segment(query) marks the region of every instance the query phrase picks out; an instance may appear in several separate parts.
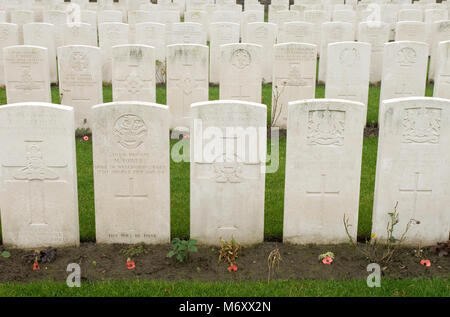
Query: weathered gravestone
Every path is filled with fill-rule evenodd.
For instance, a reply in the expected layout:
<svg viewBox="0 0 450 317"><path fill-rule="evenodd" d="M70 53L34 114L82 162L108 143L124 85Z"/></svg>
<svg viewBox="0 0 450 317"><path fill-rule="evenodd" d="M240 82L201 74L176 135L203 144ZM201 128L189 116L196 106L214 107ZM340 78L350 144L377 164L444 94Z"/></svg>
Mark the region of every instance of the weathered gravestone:
<svg viewBox="0 0 450 317"><path fill-rule="evenodd" d="M67 23L68 17L67 13L65 11L57 10L50 10L44 12L44 22L47 23L52 24L56 27L54 28L55 36L55 46L56 50L59 47L64 45L64 25Z"/></svg>
<svg viewBox="0 0 450 317"><path fill-rule="evenodd" d="M7 101L9 103L25 102L29 101L38 102L51 102L50 75L48 57L48 51L46 48L37 46L10 46L3 49L3 59Z"/></svg>
<svg viewBox="0 0 450 317"><path fill-rule="evenodd" d="M102 61L102 67L103 81L106 83L111 83L112 79L112 47L114 46L128 44L129 40L129 24L111 22L113 23L104 23L99 25L99 44L101 49Z"/></svg>
<svg viewBox="0 0 450 317"><path fill-rule="evenodd" d="M438 47L440 42L450 40L450 20L446 20L442 21L438 21L433 23L432 36L432 44L430 47L430 52L431 58L430 56L429 74L428 76L430 81L434 81L435 77L435 69L437 61L438 55L437 57Z"/></svg>
<svg viewBox="0 0 450 317"><path fill-rule="evenodd" d="M433 96L437 97L450 99L450 41L444 41L439 44L438 56L438 60L436 70L436 77Z"/></svg>
<svg viewBox="0 0 450 317"><path fill-rule="evenodd" d="M55 38L55 26L51 24L47 23L31 23L23 25L23 29L24 41L25 45L34 45L43 47L47 48L48 52L48 56L50 71L50 77L51 83L56 83L58 75L57 72L56 49Z"/></svg>
<svg viewBox="0 0 450 317"><path fill-rule="evenodd" d="M171 128L189 128L190 124L190 108L191 104L196 102L207 101L209 96L208 89L208 67L209 63L208 56L209 51L207 46L191 44L176 44L167 46L167 104L170 110L171 122L170 124Z"/></svg>
<svg viewBox="0 0 450 317"><path fill-rule="evenodd" d="M0 84L1 86L5 85L4 71L3 48L10 46L20 45L19 44L18 26L16 24L8 23L0 23Z"/></svg>
<svg viewBox="0 0 450 317"><path fill-rule="evenodd" d="M322 10L305 10L304 15L305 22L313 23L314 24L313 33L313 44L317 45L318 51L318 55L320 55L321 45L321 34L322 24L330 20L326 17L326 12Z"/></svg>
<svg viewBox="0 0 450 317"><path fill-rule="evenodd" d="M228 44L221 46L220 67L220 89L219 94L221 100L237 100L253 102L260 102L262 90L262 48L260 45L244 43Z"/></svg>
<svg viewBox="0 0 450 317"><path fill-rule="evenodd" d="M359 204L361 167L364 123L364 105L360 103L334 99L308 100L289 103L285 195L283 242L302 244L314 243L318 244L341 243L348 241L343 222L344 214L353 225L350 229L351 237L356 240Z"/></svg>
<svg viewBox="0 0 450 317"><path fill-rule="evenodd" d="M262 76L264 83L271 83L273 74L273 66L274 46L276 42L277 34L277 25L273 23L259 22L249 23L247 27L247 32L246 37L242 38L244 43L251 43L259 45L262 47Z"/></svg>
<svg viewBox="0 0 450 317"><path fill-rule="evenodd" d="M203 244L220 245L220 238L227 240L234 238L238 242L245 245L263 242L264 226L264 201L265 179L266 135L267 113L265 105L238 101L222 101L217 101L193 104L191 110L192 119L191 132L191 145L190 226L191 238L197 240Z"/></svg>
<svg viewBox="0 0 450 317"><path fill-rule="evenodd" d="M62 26L64 37L64 46L73 45L79 45L98 46L96 29L93 25L85 23L72 23Z"/></svg>
<svg viewBox="0 0 450 317"><path fill-rule="evenodd" d="M326 82L327 62L327 56L328 44L336 42L350 41L354 41L354 32L353 25L349 23L343 22L327 22L322 24L322 34L321 43L322 47L320 51L321 57L319 61L319 67L318 82Z"/></svg>
<svg viewBox="0 0 450 317"><path fill-rule="evenodd" d="M327 53L328 59L327 63L328 67L327 72L325 92L325 98L330 99L343 99L362 103L365 105L364 110L364 123L366 118L368 101L369 87L370 63L370 57L371 45L363 42L341 42L329 44Z"/></svg>
<svg viewBox="0 0 450 317"><path fill-rule="evenodd" d="M98 25L102 24L103 23L114 23L112 22L118 23L122 23L123 19L123 15L122 11L114 10L102 10L104 11L99 11L98 18Z"/></svg>
<svg viewBox="0 0 450 317"><path fill-rule="evenodd" d="M151 103L127 101L99 105L92 107L93 117L93 146L96 224L96 238L98 243L168 243L170 239L170 191L169 122L169 114L166 106Z"/></svg>
<svg viewBox="0 0 450 317"><path fill-rule="evenodd" d="M362 22L359 24L358 35L358 41L362 42L366 42L371 44L371 54L370 77L370 83L377 83L381 80L382 74L382 70L384 47L385 43L389 42L389 35L390 31L388 23L375 22L377 23L369 22Z"/></svg>
<svg viewBox="0 0 450 317"><path fill-rule="evenodd" d="M447 240L449 236L449 220L448 203L450 175L450 171L447 166L450 159L450 101L447 99L420 97L389 99L383 103L381 108L377 166L376 175L372 232L380 239L386 239L388 222L393 222L388 213L393 212L395 205L398 213L399 221L394 229L393 237L399 239L405 230L408 223L413 219L421 224L417 224L413 221L403 244L424 246Z"/></svg>
<svg viewBox="0 0 450 317"><path fill-rule="evenodd" d="M215 84L219 84L220 80L220 49L221 45L234 43L238 43L240 35L239 24L227 22L222 22L218 23L210 23L210 28L210 83Z"/></svg>
<svg viewBox="0 0 450 317"><path fill-rule="evenodd" d="M394 98L421 96L425 95L428 58L428 44L421 42L404 41L398 42L385 43L383 62L381 91L380 94L380 107L383 100Z"/></svg>
<svg viewBox="0 0 450 317"><path fill-rule="evenodd" d="M148 23L140 23L136 24L136 43L150 46L154 47L155 51L156 75L156 83L165 83L166 79L166 64L165 60L166 56L166 40L165 38L166 28L164 24L160 23L146 22Z"/></svg>
<svg viewBox="0 0 450 317"><path fill-rule="evenodd" d="M410 21L404 21L400 22L397 22L396 27L395 41L409 41L426 42L426 25L424 22Z"/></svg>
<svg viewBox="0 0 450 317"><path fill-rule="evenodd" d="M288 102L304 99L311 99L315 98L315 93L317 54L317 48L314 44L300 43L283 43L275 45L274 52L273 82L272 87L272 125L286 129L287 124L288 106Z"/></svg>
<svg viewBox="0 0 450 317"><path fill-rule="evenodd" d="M2 224L2 235L5 246L21 248L32 248L68 246L74 246L79 244L77 181L75 154L74 116L73 109L69 107L37 102L31 102L4 106L0 107L0 140L2 147L0 154L0 205Z"/></svg>
<svg viewBox="0 0 450 317"><path fill-rule="evenodd" d="M188 22L183 22L179 23L173 23L172 28L171 36L167 44L193 44L206 45L206 33L200 23Z"/></svg>
<svg viewBox="0 0 450 317"><path fill-rule="evenodd" d="M398 22L402 22L406 21L413 22L423 22L423 11L419 9L402 9L398 11L398 16L397 18Z"/></svg>
<svg viewBox="0 0 450 317"><path fill-rule="evenodd" d="M245 11L242 13L241 30L242 39L247 39L247 33L248 25L249 23L260 22L264 22L264 11L258 10L254 10L252 11Z"/></svg>
<svg viewBox="0 0 450 317"><path fill-rule="evenodd" d="M100 48L89 46L74 45L59 47L58 51L59 79L59 88L61 103L62 104L74 107L75 111L75 127L81 129L88 129L92 127L90 110L93 105L101 104L103 102L101 60Z"/></svg>
<svg viewBox="0 0 450 317"><path fill-rule="evenodd" d="M124 45L114 46L112 49L113 60L112 61L112 77L113 101L135 101L156 102L155 65L155 49L148 45L135 45Z"/></svg>
<svg viewBox="0 0 450 317"><path fill-rule="evenodd" d="M288 22L284 24L284 32L278 34L277 42L278 44L292 42L301 43L305 43L314 44L313 32L314 28L314 24L307 22L302 22L297 21L293 22Z"/></svg>
<svg viewBox="0 0 450 317"><path fill-rule="evenodd" d="M16 10L11 12L11 23L17 24L18 25L19 37L19 43L22 44L24 43L23 36L23 25L29 23L33 23L34 21L34 12L30 10Z"/></svg>

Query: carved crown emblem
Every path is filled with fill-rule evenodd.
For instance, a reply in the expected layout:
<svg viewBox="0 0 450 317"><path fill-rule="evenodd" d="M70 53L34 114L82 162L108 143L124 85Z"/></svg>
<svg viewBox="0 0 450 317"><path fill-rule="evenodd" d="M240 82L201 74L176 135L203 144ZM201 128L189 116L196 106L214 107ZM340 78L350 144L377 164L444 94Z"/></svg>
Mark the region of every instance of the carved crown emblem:
<svg viewBox="0 0 450 317"><path fill-rule="evenodd" d="M345 115L343 111L328 110L315 110L309 112L308 129L307 139L309 145L343 145L344 139Z"/></svg>

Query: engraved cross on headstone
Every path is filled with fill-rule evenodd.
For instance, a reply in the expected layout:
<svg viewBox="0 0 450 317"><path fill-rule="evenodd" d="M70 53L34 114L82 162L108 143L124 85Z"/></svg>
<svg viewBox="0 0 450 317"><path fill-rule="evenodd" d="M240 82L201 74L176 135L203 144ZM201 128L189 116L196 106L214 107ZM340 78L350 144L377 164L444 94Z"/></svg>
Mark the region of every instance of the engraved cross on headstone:
<svg viewBox="0 0 450 317"><path fill-rule="evenodd" d="M320 221L322 228L324 225L324 221L323 221L325 216L324 211L325 213L325 206L326 198L329 196L338 196L341 192L337 189L331 188L328 184L327 180L329 176L325 173L321 173L320 178L320 184L319 188L315 188L306 191L306 194L310 196L316 196L320 197L320 217L321 221Z"/></svg>
<svg viewBox="0 0 450 317"><path fill-rule="evenodd" d="M25 166L9 165L2 164L2 168L9 168L13 169L12 175L12 179L4 181L7 183L11 183L26 182L28 187L28 196L27 208L30 214L29 225L37 226L38 225L46 225L48 224L46 216L46 204L45 185L47 182L66 183L66 181L59 180L59 177L55 169L60 169L67 168L67 164L57 165L47 165L45 162L44 157L41 151L41 143L44 141L25 141L26 151Z"/></svg>
<svg viewBox="0 0 450 317"><path fill-rule="evenodd" d="M132 230L135 230L137 226L138 220L137 222L135 203L136 200L144 200L142 199L148 200L148 194L143 193L139 194L135 192L135 179L131 176L128 181L128 189L127 193L117 194L115 196L116 199L121 199L128 200L129 202L130 207L132 215L132 220L133 218L132 225L133 226Z"/></svg>
<svg viewBox="0 0 450 317"><path fill-rule="evenodd" d="M420 172L415 172L414 175L414 184L411 186L407 186L399 188L399 191L404 194L412 194L413 196L413 210L412 217L413 219L416 215L418 199L420 194L425 195L431 195L433 189L429 188L425 188L425 185L422 189L421 186L421 180L422 180Z"/></svg>

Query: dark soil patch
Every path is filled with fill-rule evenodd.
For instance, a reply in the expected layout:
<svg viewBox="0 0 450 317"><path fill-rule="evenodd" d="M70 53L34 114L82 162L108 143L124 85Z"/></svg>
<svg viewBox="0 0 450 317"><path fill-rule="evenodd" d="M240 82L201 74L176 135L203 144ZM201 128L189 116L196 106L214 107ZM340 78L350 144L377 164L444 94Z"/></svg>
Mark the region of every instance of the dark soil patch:
<svg viewBox="0 0 450 317"><path fill-rule="evenodd" d="M378 137L379 132L379 128L377 123L368 123L365 128L364 131L364 137Z"/></svg>
<svg viewBox="0 0 450 317"><path fill-rule="evenodd" d="M95 281L113 279L117 280L134 278L176 281L181 280L210 281L266 281L268 272L267 259L270 252L278 246L282 258L279 273L275 275L275 279L336 279L366 278L369 273L365 270L369 262L362 255L349 245L326 246L297 246L268 242L256 246L243 248L237 264L239 269L234 273L228 273L226 263L218 264L218 249L213 247L200 247L198 253L194 253L186 264L179 264L173 259L166 258L170 245L146 246L148 253L134 258L137 267L133 270L126 269L126 258L121 251L125 247L121 245L97 245L93 243L84 243L78 248L66 248L58 249L56 260L51 263L41 263L39 271L32 271L33 265L25 262L21 257L31 251L11 250L11 258L0 258L0 282L27 282L41 280L50 280L64 282L68 274L66 270L68 263L77 263L81 265L82 281ZM450 265L448 257L439 257L424 249L424 258L431 260L432 266L427 268L419 264L421 258L415 257L413 249L401 249L396 258L382 273L390 278L433 277L450 277ZM333 264L328 267L317 260L319 255L329 251L333 252L336 256Z"/></svg>

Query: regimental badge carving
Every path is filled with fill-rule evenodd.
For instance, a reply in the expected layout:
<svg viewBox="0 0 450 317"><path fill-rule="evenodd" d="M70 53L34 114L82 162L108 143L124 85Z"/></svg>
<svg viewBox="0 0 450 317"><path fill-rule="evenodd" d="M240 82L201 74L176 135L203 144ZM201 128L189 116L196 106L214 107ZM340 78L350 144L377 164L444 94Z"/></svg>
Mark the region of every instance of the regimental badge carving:
<svg viewBox="0 0 450 317"><path fill-rule="evenodd" d="M333 145L342 146L344 143L345 115L346 112L326 109L328 110L317 110L309 111L307 140L309 145Z"/></svg>
<svg viewBox="0 0 450 317"><path fill-rule="evenodd" d="M79 52L73 52L70 57L69 64L70 65L72 70L79 73L80 72L84 72L89 66L89 62L87 57L85 53Z"/></svg>
<svg viewBox="0 0 450 317"><path fill-rule="evenodd" d="M142 144L143 144L147 136L148 129L143 119L135 115L131 114L127 114L122 116L117 119L114 125L114 135L118 143L123 147L127 149L134 149L138 148Z"/></svg>
<svg viewBox="0 0 450 317"><path fill-rule="evenodd" d="M401 65L408 66L416 63L417 56L416 52L413 48L409 47L404 47L397 52L397 63Z"/></svg>
<svg viewBox="0 0 450 317"><path fill-rule="evenodd" d="M438 144L440 135L441 109L424 107L422 108L410 108L404 110L404 116L402 124L403 128L403 143Z"/></svg>
<svg viewBox="0 0 450 317"><path fill-rule="evenodd" d="M236 157L233 159L226 159L225 157L221 157L214 162L215 179L217 183L241 183L243 179L242 177L243 169L243 164Z"/></svg>
<svg viewBox="0 0 450 317"><path fill-rule="evenodd" d="M233 53L231 58L231 62L233 66L239 69L243 69L249 66L251 62L251 56L249 52L245 49L236 49Z"/></svg>
<svg viewBox="0 0 450 317"><path fill-rule="evenodd" d="M134 95L138 93L144 88L143 83L143 81L138 74L134 71L132 71L128 76L125 81L126 88L128 93Z"/></svg>
<svg viewBox="0 0 450 317"><path fill-rule="evenodd" d="M13 176L15 180L29 180L27 181L36 180L54 180L58 179L58 175L46 166L43 157L40 146L37 144L28 145L26 155L26 166L16 171Z"/></svg>
<svg viewBox="0 0 450 317"><path fill-rule="evenodd" d="M341 64L347 67L350 67L354 65L358 62L360 58L360 54L356 48L346 48L340 52L339 59Z"/></svg>

